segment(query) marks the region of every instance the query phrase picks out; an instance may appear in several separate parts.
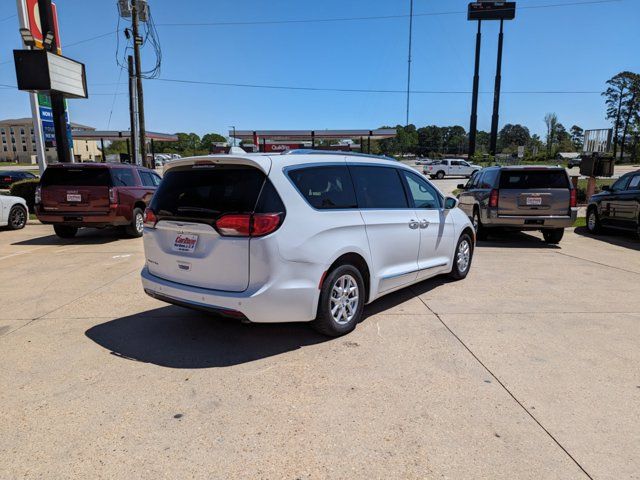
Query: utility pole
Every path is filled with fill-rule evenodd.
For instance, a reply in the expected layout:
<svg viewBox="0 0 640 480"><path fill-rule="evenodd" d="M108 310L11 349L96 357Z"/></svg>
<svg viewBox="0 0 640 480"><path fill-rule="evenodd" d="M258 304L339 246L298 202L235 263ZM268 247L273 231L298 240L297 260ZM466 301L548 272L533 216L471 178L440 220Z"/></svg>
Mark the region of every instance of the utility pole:
<svg viewBox="0 0 640 480"><path fill-rule="evenodd" d="M410 0L409 32L408 57L408 70L407 81L406 104L406 120L405 125L409 124L410 98L411 71L411 65L412 43L412 34L413 12L413 0Z"/></svg>
<svg viewBox="0 0 640 480"><path fill-rule="evenodd" d="M134 67L134 58L130 55L128 56L129 94L129 101L130 119L131 125L130 129L131 145L131 150L132 154L130 160L134 164L138 164L137 133L138 135L137 123L136 98L136 89Z"/></svg>
<svg viewBox="0 0 640 480"><path fill-rule="evenodd" d="M501 77L502 54L503 48L503 18L500 21L500 29L498 41L498 49L497 64L495 82L493 107L493 111L491 128L490 149L490 154L495 157L497 146L498 125L499 119L499 105L500 99Z"/></svg>
<svg viewBox="0 0 640 480"><path fill-rule="evenodd" d="M472 104L471 111L469 135L469 145L468 158L470 159L475 153L476 148L477 126L477 107L478 101L479 79L480 56L481 44L481 20L478 20L478 26L476 38L475 62L473 83Z"/></svg>
<svg viewBox="0 0 640 480"><path fill-rule="evenodd" d="M145 125L144 104L144 100L142 82L142 73L140 50L142 39L139 35L139 14L138 10L139 0L131 0L131 9L134 50L135 70L137 93L139 140L140 153L142 165L149 167L146 156L146 142L145 138L146 134Z"/></svg>
<svg viewBox="0 0 640 480"><path fill-rule="evenodd" d="M52 92L50 96L52 113L56 140L56 149L59 163L72 163L71 151L71 147L69 143L69 137L67 133L67 123L64 96L60 93ZM43 38L51 34L52 40L48 47L51 52L57 52L57 47L59 40L56 36L53 18L53 12L51 0L39 0L38 4L41 30ZM47 49L46 43L43 48ZM36 127L34 124L34 132Z"/></svg>

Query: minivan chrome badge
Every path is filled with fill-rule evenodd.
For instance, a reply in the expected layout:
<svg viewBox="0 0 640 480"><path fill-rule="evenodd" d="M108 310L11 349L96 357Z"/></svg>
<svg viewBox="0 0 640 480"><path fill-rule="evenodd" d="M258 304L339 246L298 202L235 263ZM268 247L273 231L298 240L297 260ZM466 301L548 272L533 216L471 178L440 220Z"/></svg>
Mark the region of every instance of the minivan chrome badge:
<svg viewBox="0 0 640 480"><path fill-rule="evenodd" d="M191 264L188 263L178 262L178 268L183 271L190 271L191 269Z"/></svg>

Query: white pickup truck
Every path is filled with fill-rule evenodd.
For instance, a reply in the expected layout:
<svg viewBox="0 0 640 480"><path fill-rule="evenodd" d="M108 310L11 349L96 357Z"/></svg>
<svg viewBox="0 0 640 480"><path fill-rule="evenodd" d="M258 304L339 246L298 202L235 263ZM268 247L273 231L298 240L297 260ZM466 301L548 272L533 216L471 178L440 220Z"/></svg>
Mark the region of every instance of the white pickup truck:
<svg viewBox="0 0 640 480"><path fill-rule="evenodd" d="M453 176L470 177L477 171L481 170L483 168L478 165L472 164L462 159L446 159L442 160L435 160L423 166L423 173L433 178L443 179L446 176Z"/></svg>

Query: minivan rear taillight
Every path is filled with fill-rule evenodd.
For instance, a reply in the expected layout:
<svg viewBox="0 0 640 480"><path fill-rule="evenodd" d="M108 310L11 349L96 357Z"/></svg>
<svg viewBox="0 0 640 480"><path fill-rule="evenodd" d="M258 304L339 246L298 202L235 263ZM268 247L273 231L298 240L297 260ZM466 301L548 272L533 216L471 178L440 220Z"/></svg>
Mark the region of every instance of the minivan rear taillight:
<svg viewBox="0 0 640 480"><path fill-rule="evenodd" d="M148 208L146 208L144 212L143 223L144 221L144 226L150 228L155 228L156 225L158 221L157 217L152 209Z"/></svg>
<svg viewBox="0 0 640 480"><path fill-rule="evenodd" d="M577 190L574 188L570 190L570 207L572 208L577 206Z"/></svg>
<svg viewBox="0 0 640 480"><path fill-rule="evenodd" d="M38 185L36 188L35 193L34 203L36 204L40 204L42 203L41 186Z"/></svg>
<svg viewBox="0 0 640 480"><path fill-rule="evenodd" d="M117 191L113 188L109 188L108 192L109 194L109 201L110 205L117 205L118 203L118 195Z"/></svg>
<svg viewBox="0 0 640 480"><path fill-rule="evenodd" d="M228 214L221 217L215 222L215 226L218 232L223 236L248 237L258 237L267 235L278 229L282 220L281 214L275 213L258 213L254 214Z"/></svg>
<svg viewBox="0 0 640 480"><path fill-rule="evenodd" d="M489 207L496 208L498 207L499 197L499 190L497 189L492 189L490 193L489 202Z"/></svg>

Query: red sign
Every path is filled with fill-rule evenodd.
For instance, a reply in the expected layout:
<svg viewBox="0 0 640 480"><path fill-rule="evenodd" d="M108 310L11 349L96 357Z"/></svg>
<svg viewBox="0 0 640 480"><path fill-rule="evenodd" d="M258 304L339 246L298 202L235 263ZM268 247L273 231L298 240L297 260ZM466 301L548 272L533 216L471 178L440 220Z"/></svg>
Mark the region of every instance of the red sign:
<svg viewBox="0 0 640 480"><path fill-rule="evenodd" d="M284 152L282 151L304 148L304 144L263 144L265 145L260 145L261 151L266 152Z"/></svg>
<svg viewBox="0 0 640 480"><path fill-rule="evenodd" d="M43 34L41 30L41 26L39 9L38 0L26 0L29 25L30 30L36 42L36 46L39 48L43 48ZM57 8L54 2L52 3L54 30L55 38L56 36L58 54L61 54L61 43L58 24Z"/></svg>

